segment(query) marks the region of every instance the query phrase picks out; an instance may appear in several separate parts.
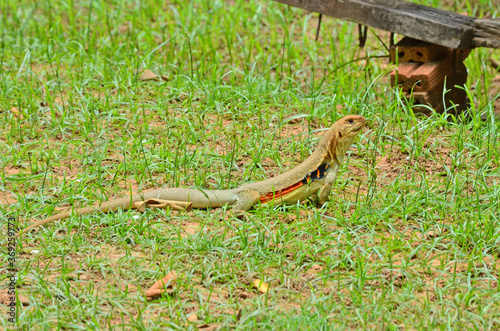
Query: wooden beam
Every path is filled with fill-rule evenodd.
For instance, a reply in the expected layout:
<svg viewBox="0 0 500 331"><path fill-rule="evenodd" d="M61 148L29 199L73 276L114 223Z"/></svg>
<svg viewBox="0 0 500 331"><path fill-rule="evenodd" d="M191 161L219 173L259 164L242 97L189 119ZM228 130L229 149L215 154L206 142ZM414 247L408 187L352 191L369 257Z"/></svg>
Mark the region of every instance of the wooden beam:
<svg viewBox="0 0 500 331"><path fill-rule="evenodd" d="M394 0L273 0L275 1L333 17L352 21L376 28L436 44L459 49L468 49L476 47L485 47L500 48L500 19L490 19L482 20L472 17L412 3Z"/></svg>
<svg viewBox="0 0 500 331"><path fill-rule="evenodd" d="M486 47L500 49L500 18L495 19L478 19L474 21L475 25L473 40L472 41L473 47Z"/></svg>

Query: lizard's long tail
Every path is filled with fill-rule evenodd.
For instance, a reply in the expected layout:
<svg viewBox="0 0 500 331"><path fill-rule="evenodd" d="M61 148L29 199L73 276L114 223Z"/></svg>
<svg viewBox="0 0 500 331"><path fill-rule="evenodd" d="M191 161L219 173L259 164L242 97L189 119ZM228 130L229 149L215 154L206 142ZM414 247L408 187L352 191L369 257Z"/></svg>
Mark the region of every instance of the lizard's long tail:
<svg viewBox="0 0 500 331"><path fill-rule="evenodd" d="M25 229L23 232L59 220L68 218L72 215L85 215L100 212L104 213L111 212L121 209L126 210L135 208L135 203L152 199L159 199L180 202L185 202L192 203L192 208L202 208L219 207L226 204L233 204L236 200L236 196L233 190L206 190L196 189L174 188L166 188L162 189L157 189L134 195L105 202L100 205L96 205L68 211L57 214L36 222Z"/></svg>

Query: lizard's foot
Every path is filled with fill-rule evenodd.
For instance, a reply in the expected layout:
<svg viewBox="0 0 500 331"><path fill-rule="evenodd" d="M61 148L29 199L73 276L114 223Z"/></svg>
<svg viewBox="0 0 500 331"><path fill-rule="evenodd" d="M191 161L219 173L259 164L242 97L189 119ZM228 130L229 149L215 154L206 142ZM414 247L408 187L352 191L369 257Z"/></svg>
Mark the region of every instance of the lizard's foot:
<svg viewBox="0 0 500 331"><path fill-rule="evenodd" d="M317 199L314 199L315 204L317 208L322 208L326 206L327 202L327 200L324 200L318 197Z"/></svg>
<svg viewBox="0 0 500 331"><path fill-rule="evenodd" d="M247 212L243 211L241 211L237 213L236 212L235 217L238 218L238 219L243 221L247 221L249 220L249 216Z"/></svg>
<svg viewBox="0 0 500 331"><path fill-rule="evenodd" d="M244 211L226 211L222 217L221 220L224 219L228 221L230 221L235 218L242 221L248 221L249 219L249 215Z"/></svg>

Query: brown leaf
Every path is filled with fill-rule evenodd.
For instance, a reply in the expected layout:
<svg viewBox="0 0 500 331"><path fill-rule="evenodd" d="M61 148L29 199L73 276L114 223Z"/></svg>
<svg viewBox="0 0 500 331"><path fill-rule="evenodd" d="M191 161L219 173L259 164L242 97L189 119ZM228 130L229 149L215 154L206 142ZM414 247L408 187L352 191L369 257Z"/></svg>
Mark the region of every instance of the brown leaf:
<svg viewBox="0 0 500 331"><path fill-rule="evenodd" d="M16 116L16 118L21 120L23 119L23 115L22 114L16 107L12 107L11 110L12 113L15 118Z"/></svg>
<svg viewBox="0 0 500 331"><path fill-rule="evenodd" d="M158 297L160 297L165 294L171 294L174 292L173 289L150 289L144 292L147 298L148 299L152 299Z"/></svg>
<svg viewBox="0 0 500 331"><path fill-rule="evenodd" d="M201 330L206 331L214 330L218 328L219 326L219 324L207 325L209 324L205 324L201 325L195 326Z"/></svg>
<svg viewBox="0 0 500 331"><path fill-rule="evenodd" d="M167 76L163 75L159 75L152 72L151 70L147 69L143 71L139 77L139 80L144 81L152 81L150 80L157 81L168 81L169 78Z"/></svg>
<svg viewBox="0 0 500 331"><path fill-rule="evenodd" d="M177 277L177 274L173 271L171 271L164 277L160 280L156 281L151 287L151 288L146 291L145 292L146 297L149 298L160 296L163 294L169 294L173 292L173 286L176 281ZM164 289L166 285L167 289Z"/></svg>
<svg viewBox="0 0 500 331"><path fill-rule="evenodd" d="M259 291L263 293L267 293L269 289L269 285L261 280L259 279L254 279L253 282L254 287L258 289Z"/></svg>
<svg viewBox="0 0 500 331"><path fill-rule="evenodd" d="M177 275L175 271L171 271L164 277L160 280L155 282L151 288L149 289L160 289L167 285L167 287L172 287L177 278Z"/></svg>

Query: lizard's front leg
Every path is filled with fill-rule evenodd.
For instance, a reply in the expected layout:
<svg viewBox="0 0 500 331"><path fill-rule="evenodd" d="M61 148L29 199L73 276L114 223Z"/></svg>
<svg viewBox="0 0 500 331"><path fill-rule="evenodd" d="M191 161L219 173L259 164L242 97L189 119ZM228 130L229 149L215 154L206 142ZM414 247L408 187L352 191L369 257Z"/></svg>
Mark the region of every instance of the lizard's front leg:
<svg viewBox="0 0 500 331"><path fill-rule="evenodd" d="M254 190L246 190L237 193L237 198L236 202L232 205L232 210L238 218L245 218L246 214L245 212L251 208L255 204L259 201L261 195L258 191Z"/></svg>
<svg viewBox="0 0 500 331"><path fill-rule="evenodd" d="M326 177L325 180L324 184L318 192L316 202L318 206L321 206L325 204L328 199L332 189L334 182L336 181L339 168L339 164L335 163L331 168Z"/></svg>

